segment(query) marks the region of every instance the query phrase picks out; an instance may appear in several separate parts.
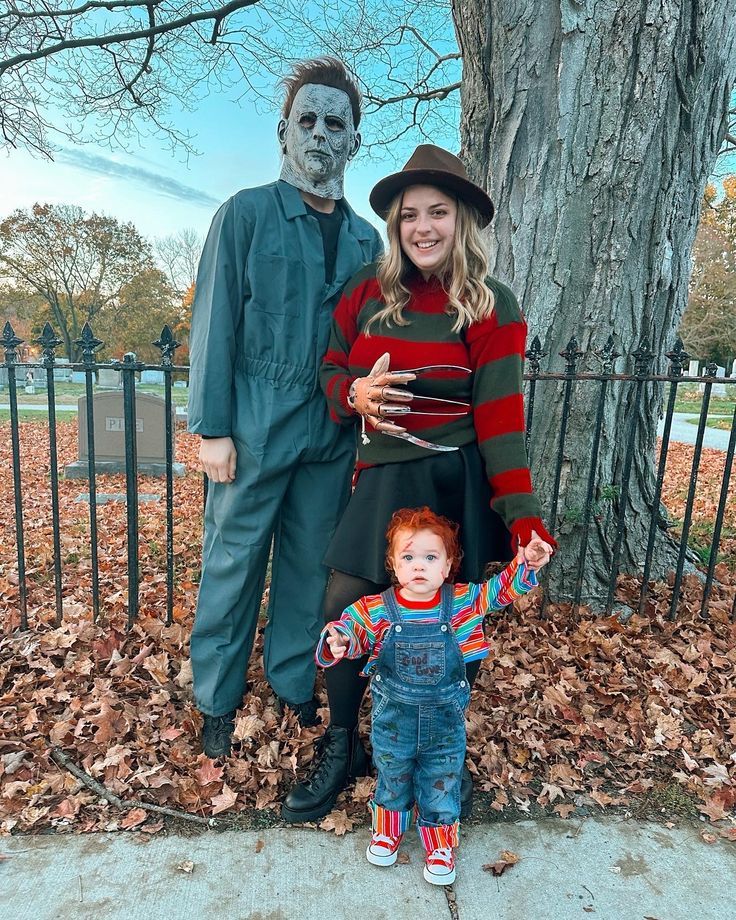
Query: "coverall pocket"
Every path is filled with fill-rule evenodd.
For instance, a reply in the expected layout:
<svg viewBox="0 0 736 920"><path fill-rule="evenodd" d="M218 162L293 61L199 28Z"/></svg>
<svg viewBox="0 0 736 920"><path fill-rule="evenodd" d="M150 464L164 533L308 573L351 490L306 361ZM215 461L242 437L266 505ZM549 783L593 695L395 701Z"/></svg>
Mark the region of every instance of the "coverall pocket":
<svg viewBox="0 0 736 920"><path fill-rule="evenodd" d="M304 276L304 264L301 260L293 259L282 256L258 252L253 254L251 262L248 267L252 293L251 305L253 310L280 315L299 315L301 311L301 303L308 288Z"/></svg>
<svg viewBox="0 0 736 920"><path fill-rule="evenodd" d="M405 683L409 685L436 685L445 677L445 646L443 642L421 642L403 643L397 640L395 644L395 665L397 676Z"/></svg>

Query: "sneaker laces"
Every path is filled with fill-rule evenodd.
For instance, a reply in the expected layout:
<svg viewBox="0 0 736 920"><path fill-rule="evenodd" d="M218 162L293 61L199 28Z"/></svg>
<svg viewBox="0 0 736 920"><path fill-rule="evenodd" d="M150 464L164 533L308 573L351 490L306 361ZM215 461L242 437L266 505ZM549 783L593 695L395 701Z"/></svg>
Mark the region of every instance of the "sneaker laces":
<svg viewBox="0 0 736 920"><path fill-rule="evenodd" d="M436 848L427 856L427 861L435 861L444 863L447 867L451 867L453 862L453 852L451 848Z"/></svg>
<svg viewBox="0 0 736 920"><path fill-rule="evenodd" d="M375 833L372 836L371 845L375 845L386 846L393 850L396 847L401 838Z"/></svg>

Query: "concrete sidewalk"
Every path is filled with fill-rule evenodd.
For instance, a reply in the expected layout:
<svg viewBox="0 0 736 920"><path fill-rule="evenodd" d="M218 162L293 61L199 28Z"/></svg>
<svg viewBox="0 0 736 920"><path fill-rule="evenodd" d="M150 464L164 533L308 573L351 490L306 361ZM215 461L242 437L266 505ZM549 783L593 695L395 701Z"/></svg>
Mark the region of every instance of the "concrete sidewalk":
<svg viewBox="0 0 736 920"><path fill-rule="evenodd" d="M709 845L698 836L704 825L687 825L669 829L659 825L610 818L561 821L557 819L467 827L458 854L458 877L453 889L434 888L422 879L422 851L413 830L401 846L411 861L384 870L368 865L364 855L369 836L366 827L341 838L315 830L283 828L243 832L208 832L194 837L127 833L0 838L0 893L1 920L149 920L220 920L414 920L564 920L591 917L601 920L733 920L736 916L736 844L720 839ZM521 860L497 878L482 869L483 864L497 861L501 850L512 850ZM177 867L193 862L190 874Z"/></svg>

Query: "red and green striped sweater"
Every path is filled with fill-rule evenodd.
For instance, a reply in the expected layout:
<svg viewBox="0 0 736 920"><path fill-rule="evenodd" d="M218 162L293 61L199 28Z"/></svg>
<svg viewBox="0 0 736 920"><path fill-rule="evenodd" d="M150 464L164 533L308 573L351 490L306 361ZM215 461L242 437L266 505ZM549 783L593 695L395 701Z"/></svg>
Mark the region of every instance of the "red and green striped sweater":
<svg viewBox="0 0 736 920"><path fill-rule="evenodd" d="M496 299L492 316L457 333L452 331L454 317L447 312L447 295L436 277L425 281L418 272L407 282L412 296L403 313L407 326L373 324L365 336L366 323L384 306L373 263L357 273L348 284L334 314L329 346L321 367L320 382L328 400L332 418L340 424L354 424L358 418L346 401L351 381L367 374L381 354L390 353L392 371L427 365L450 364L471 368L472 376L449 372L419 378L408 386L416 394L467 401L472 405L472 411L460 417L416 415L401 416L400 422L410 433L437 443L461 447L477 439L491 487L493 509L498 512L513 535L526 545L533 530L554 545L540 518L540 504L533 492L524 441L525 424L522 390L522 374L527 328L512 290L493 278L486 279ZM370 444L358 443L358 468L427 457L428 450L368 428Z"/></svg>

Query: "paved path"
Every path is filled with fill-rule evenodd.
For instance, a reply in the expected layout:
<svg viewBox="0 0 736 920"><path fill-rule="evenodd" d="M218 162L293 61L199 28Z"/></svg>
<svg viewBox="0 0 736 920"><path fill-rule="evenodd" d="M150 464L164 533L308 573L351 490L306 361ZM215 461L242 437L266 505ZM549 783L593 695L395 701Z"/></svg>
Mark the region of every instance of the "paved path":
<svg viewBox="0 0 736 920"><path fill-rule="evenodd" d="M385 869L369 866L364 857L369 831L364 828L340 838L316 830L289 828L242 832L209 832L193 837L121 833L0 838L0 874L0 917L15 920L200 920L445 920L653 920L730 920L736 916L736 844L719 838L709 845L699 835L706 825L685 825L669 829L659 825L607 818L563 821L558 819L474 826L464 831L454 892L431 886L422 879L422 853L414 831L401 846L410 862ZM481 868L507 849L519 854L521 860L497 878ZM191 874L176 868L189 861L195 865Z"/></svg>
<svg viewBox="0 0 736 920"><path fill-rule="evenodd" d="M674 413L672 422L670 440L693 445L695 444L698 428L697 422L699 418L698 414L680 413ZM727 451L730 431L706 427L702 446ZM657 432L661 436L664 426L664 420L659 420ZM731 418L728 416L708 416L712 418ZM695 424L687 421L688 418L694 420Z"/></svg>

